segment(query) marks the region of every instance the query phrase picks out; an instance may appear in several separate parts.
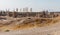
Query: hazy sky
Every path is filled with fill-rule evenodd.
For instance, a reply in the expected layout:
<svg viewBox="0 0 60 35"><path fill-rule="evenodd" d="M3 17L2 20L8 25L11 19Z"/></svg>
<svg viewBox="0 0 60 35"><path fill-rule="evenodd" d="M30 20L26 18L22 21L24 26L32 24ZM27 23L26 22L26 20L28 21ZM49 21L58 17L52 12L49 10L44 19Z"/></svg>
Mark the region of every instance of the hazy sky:
<svg viewBox="0 0 60 35"><path fill-rule="evenodd" d="M56 11L60 11L60 0L0 0L0 9L2 10L7 9L11 9L11 10L15 8L22 8L26 7L33 8L33 11L39 11L43 10Z"/></svg>

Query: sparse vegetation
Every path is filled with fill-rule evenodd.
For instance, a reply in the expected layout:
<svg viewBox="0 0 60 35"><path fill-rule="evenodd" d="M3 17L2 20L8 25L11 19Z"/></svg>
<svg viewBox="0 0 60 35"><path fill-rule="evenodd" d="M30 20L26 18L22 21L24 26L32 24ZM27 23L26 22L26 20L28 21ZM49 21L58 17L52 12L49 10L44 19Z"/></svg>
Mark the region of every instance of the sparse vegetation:
<svg viewBox="0 0 60 35"><path fill-rule="evenodd" d="M45 19L41 18L43 19L39 18L35 19L36 18L28 18L30 19L26 18L28 19L23 18L25 19L21 24L20 21L24 19L18 20L20 19L15 20L14 19L12 23L10 20L10 22L4 25L3 23L2 25L3 27L6 26L4 29L9 27L11 28L10 29L15 30L22 29L27 29L35 27L39 27L48 26L57 22L59 21L56 19ZM9 31L9 28L8 30L5 31ZM8 25L7 26L7 24L8 24ZM10 27L10 26L11 26L12 27Z"/></svg>
<svg viewBox="0 0 60 35"><path fill-rule="evenodd" d="M9 30L5 30L5 32L9 32Z"/></svg>

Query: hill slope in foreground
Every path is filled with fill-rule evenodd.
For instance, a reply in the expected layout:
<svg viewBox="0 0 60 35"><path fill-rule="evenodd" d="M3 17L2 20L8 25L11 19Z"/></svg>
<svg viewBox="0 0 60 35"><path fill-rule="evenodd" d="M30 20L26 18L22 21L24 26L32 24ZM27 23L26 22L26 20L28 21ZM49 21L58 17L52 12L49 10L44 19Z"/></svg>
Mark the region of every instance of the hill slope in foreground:
<svg viewBox="0 0 60 35"><path fill-rule="evenodd" d="M31 29L35 27L35 28L40 27L49 26L54 24L60 21L60 18L59 17L53 18L36 18L32 17L26 18L14 18L10 17L12 18L9 17L5 20L0 20L0 31L10 30L8 31L13 30L11 31L16 30L20 30Z"/></svg>
<svg viewBox="0 0 60 35"><path fill-rule="evenodd" d="M6 32L7 32L11 34L17 33L15 34L21 35L21 34L24 35L29 35L25 33L31 33L31 35L33 34L34 35L38 35L36 34L41 35L48 33L52 32L57 33L55 32L56 30L59 31L60 29L59 30L60 25L58 24L60 24L59 20L60 22L60 17L52 18L32 18L34 17L28 18L11 18L13 17L9 18L8 20L8 18L5 20L0 20L0 31L3 32L1 31ZM15 31L11 33L11 32L8 31ZM19 32L20 34L18 34ZM33 32L33 33L32 34L32 32ZM43 33L42 34L42 32L43 32ZM2 33L1 32L1 34L2 34ZM5 32L5 34L6 34L6 33ZM22 34L22 33L23 33L24 34ZM48 35L49 35L50 34L48 34Z"/></svg>

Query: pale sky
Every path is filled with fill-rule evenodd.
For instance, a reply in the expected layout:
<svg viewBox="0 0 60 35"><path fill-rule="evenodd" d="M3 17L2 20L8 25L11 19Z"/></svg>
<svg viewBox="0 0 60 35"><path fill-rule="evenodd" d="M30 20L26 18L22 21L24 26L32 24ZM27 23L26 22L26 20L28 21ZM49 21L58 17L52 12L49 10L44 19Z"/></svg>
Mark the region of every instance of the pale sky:
<svg viewBox="0 0 60 35"><path fill-rule="evenodd" d="M60 0L0 0L0 10L10 9L11 10L15 8L20 8L18 9L26 7L33 8L33 11L40 11L44 10L55 11L60 11Z"/></svg>

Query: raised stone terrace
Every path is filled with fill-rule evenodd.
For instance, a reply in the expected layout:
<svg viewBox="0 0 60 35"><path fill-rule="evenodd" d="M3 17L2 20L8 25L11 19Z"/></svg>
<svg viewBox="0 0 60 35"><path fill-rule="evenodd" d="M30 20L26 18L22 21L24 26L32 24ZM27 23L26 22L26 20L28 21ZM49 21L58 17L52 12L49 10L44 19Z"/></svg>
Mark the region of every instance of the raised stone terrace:
<svg viewBox="0 0 60 35"><path fill-rule="evenodd" d="M13 12L7 11L9 12L1 11L0 14L0 16L4 16L15 17L16 18L17 17L21 18L22 17L36 17L47 18L51 18L55 17L60 16L60 12L49 12L45 11L39 12Z"/></svg>

